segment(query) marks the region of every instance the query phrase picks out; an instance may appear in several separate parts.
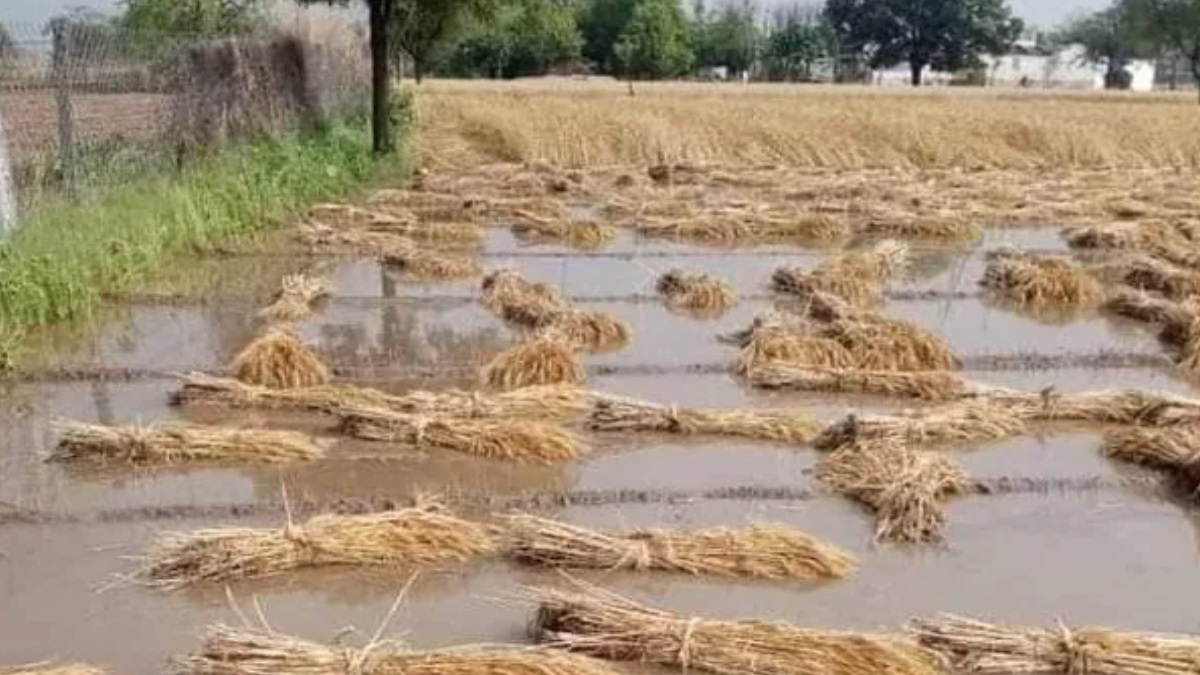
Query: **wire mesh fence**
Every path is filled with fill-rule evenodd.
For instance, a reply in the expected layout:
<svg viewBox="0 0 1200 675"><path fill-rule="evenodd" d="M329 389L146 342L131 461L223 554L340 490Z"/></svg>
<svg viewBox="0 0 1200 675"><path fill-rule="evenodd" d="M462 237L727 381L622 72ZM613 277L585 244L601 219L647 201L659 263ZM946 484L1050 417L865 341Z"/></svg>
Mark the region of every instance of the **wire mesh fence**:
<svg viewBox="0 0 1200 675"><path fill-rule="evenodd" d="M101 191L138 179L177 172L215 147L319 128L347 110L364 106L369 99L366 39L354 26L273 26L243 37L215 39L183 38L131 33L103 20L60 18L41 26L19 25L0 26L0 110L9 162L7 166L18 205L25 211L47 199Z"/></svg>

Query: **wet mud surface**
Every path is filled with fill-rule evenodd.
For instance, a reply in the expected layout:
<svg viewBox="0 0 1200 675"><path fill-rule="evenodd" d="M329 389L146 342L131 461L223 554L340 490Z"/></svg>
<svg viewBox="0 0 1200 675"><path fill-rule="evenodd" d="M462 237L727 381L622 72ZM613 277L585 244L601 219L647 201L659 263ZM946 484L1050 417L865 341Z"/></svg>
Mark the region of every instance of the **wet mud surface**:
<svg viewBox="0 0 1200 675"><path fill-rule="evenodd" d="M281 485L297 513L388 508L419 494L439 493L471 515L525 508L587 526L676 527L786 522L854 551L863 563L858 575L830 584L769 584L610 573L583 575L641 599L686 614L765 617L824 627L893 628L913 615L949 611L1019 622L1097 624L1152 630L1195 631L1196 515L1158 489L1152 476L1122 470L1101 456L1098 431L1066 430L951 451L977 486L948 506L950 524L945 546L914 548L872 544L873 517L855 503L828 493L810 475L820 455L809 447L652 435L587 437L592 450L582 461L562 466L520 466L345 440L335 441L328 459L302 466L79 470L45 462L61 418L112 424L173 420L246 427L279 426L330 436L330 421L317 415L171 408L172 372L219 371L256 333L255 310L269 299L282 274L322 267L332 280L333 298L299 330L336 372L394 390L470 386L480 365L514 341L508 329L474 302L477 282L413 283L367 259L321 260L265 256L248 266L246 257L202 261L114 308L117 318L71 348L46 353L0 394L0 664L60 658L90 661L130 675L157 673L168 656L193 648L198 630L212 620L234 621L221 588L167 595L116 584L155 533L219 525L274 526L282 523ZM766 284L780 264L812 266L829 254L823 250L768 246L728 251L623 236L594 255L556 246L527 246L496 228L483 248L485 266L516 266L532 278L553 284L584 308L608 312L630 323L635 337L625 350L587 356L591 388L684 407L795 408L824 421L855 411L884 412L904 407L892 400L751 391L728 371L737 350L716 339L780 304ZM940 332L964 359L967 379L1000 386L1071 391L1137 387L1194 395L1194 387L1176 375L1151 332L1092 313L1049 321L995 307L977 293L986 248L1010 243L1040 250L1063 250L1056 231L1005 229L970 247L918 247L914 278L895 286L885 312ZM554 575L500 563L482 563L423 576L393 625L416 647L523 640L527 610L510 599L522 584L552 582ZM333 570L232 586L243 602L257 594L276 628L310 638L329 639L345 626L372 630L407 577L406 571ZM671 313L652 296L655 276L676 266L720 274L746 299L719 319L702 321Z"/></svg>

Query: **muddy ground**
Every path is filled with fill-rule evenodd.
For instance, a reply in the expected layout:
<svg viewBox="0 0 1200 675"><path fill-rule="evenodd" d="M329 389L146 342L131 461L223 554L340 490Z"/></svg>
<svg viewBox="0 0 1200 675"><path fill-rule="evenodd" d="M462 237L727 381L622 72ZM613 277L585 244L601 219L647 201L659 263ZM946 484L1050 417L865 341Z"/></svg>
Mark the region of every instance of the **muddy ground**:
<svg viewBox="0 0 1200 675"><path fill-rule="evenodd" d="M280 485L301 510L380 508L423 492L448 493L469 512L519 505L588 526L693 526L772 521L790 523L857 553L863 569L846 580L821 584L712 581L667 575L591 574L610 587L686 614L763 617L832 628L894 628L913 615L947 611L1016 622L1090 624L1168 631L1199 631L1192 596L1197 565L1197 517L1156 490L1152 480L1101 458L1099 434L1078 431L1006 441L958 453L957 459L974 478L994 488L953 502L946 544L913 548L872 544L873 516L854 503L823 491L809 476L818 454L810 449L757 443L639 436L594 438L591 456L567 467L517 466L458 456L432 456L341 440L329 460L303 467L173 469L134 476L125 471L83 472L45 463L59 417L115 424L175 419L235 425L277 425L328 433L328 421L310 416L170 408L174 372L218 371L255 334L255 314L288 271L326 271L335 284L333 297L301 331L342 377L394 390L470 384L479 366L514 339L504 326L474 302L476 283L414 284L369 260L300 258L267 247L259 253L195 262L116 308L111 322L70 350L47 353L0 393L0 665L59 658L92 662L131 675L158 673L167 657L194 648L198 629L213 621L235 621L220 588L166 595L121 585L121 576L157 531L227 524L266 526L281 522ZM729 251L636 239L628 235L594 253L522 244L496 227L482 252L486 266L516 266L532 278L553 283L581 307L607 310L630 322L636 335L626 350L587 357L591 388L686 406L801 407L829 420L857 408L886 410L896 403L749 391L728 370L735 351L715 339L776 305L766 283L777 265L808 265L828 255L823 251L769 247ZM936 329L964 358L970 380L1038 390L1051 384L1064 391L1132 387L1188 392L1149 331L1095 314L1051 318L1023 316L992 305L977 292L985 250L1005 242L1047 251L1064 248L1053 229L1005 229L970 247L916 246L917 274L893 288L886 312ZM417 648L472 642L523 641L528 611L510 600L520 584L553 581L554 575L505 564L481 564L462 570L424 575L395 622L395 629ZM345 626L373 629L407 574L341 570L306 573L232 587L243 602L257 595L276 629L327 641ZM701 321L670 313L652 296L655 276L674 266L717 273L733 283L744 300L719 320Z"/></svg>

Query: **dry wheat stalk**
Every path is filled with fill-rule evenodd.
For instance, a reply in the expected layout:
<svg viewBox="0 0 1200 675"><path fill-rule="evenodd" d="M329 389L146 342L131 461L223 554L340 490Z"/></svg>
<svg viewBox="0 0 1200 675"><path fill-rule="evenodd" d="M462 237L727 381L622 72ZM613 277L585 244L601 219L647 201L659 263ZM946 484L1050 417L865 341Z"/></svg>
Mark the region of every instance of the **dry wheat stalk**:
<svg viewBox="0 0 1200 675"><path fill-rule="evenodd" d="M1015 436L1026 431L1025 419L1009 409L982 401L966 400L928 409L901 412L893 415L864 415L852 414L842 421L829 425L813 442L814 447L822 450L833 451L860 443L872 443L878 441L899 442L919 447L958 443L969 441L996 440Z"/></svg>
<svg viewBox="0 0 1200 675"><path fill-rule="evenodd" d="M0 675L105 675L105 670L87 664L77 663L41 662L7 667L0 667Z"/></svg>
<svg viewBox="0 0 1200 675"><path fill-rule="evenodd" d="M1038 257L1019 251L994 251L980 284L1008 301L1038 307L1090 307L1102 302L1103 292L1100 283L1078 264L1066 257Z"/></svg>
<svg viewBox="0 0 1200 675"><path fill-rule="evenodd" d="M661 405L617 397L596 398L586 423L587 428L592 431L609 432L647 431L691 435L716 435L798 443L808 442L820 428L810 417L798 411L763 411L728 409L692 409Z"/></svg>
<svg viewBox="0 0 1200 675"><path fill-rule="evenodd" d="M63 462L114 460L133 464L216 461L232 461L266 463L314 460L324 456L324 450L309 437L295 432L251 429L238 429L177 424L140 427L112 427L71 422L64 425L64 433L50 459Z"/></svg>
<svg viewBox="0 0 1200 675"><path fill-rule="evenodd" d="M818 392L894 396L936 401L954 400L968 394L968 385L954 373L942 371L906 372L872 371L794 366L780 363L768 363L751 369L749 380L752 386L767 389L792 389Z"/></svg>
<svg viewBox="0 0 1200 675"><path fill-rule="evenodd" d="M844 577L857 567L857 562L850 554L785 525L764 525L738 529L720 528L692 531L639 530L628 532L602 532L528 515L518 515L507 519L508 554L527 564L565 568L626 569L641 571L658 570L698 575L809 580Z"/></svg>
<svg viewBox="0 0 1200 675"><path fill-rule="evenodd" d="M1051 675L1070 675L1080 673L1095 675L1194 675L1200 662L1200 639L1192 636L1143 633L1124 633L1102 628L1071 629L1061 624L1052 629L1006 626L950 615L942 615L932 619L917 619L910 623L909 631L922 645L943 655L955 672L1000 675L1019 673Z"/></svg>
<svg viewBox="0 0 1200 675"><path fill-rule="evenodd" d="M663 274L658 280L656 286L658 293L664 297L667 305L672 308L716 313L720 313L737 303L737 297L729 283L712 275L701 273L689 273L675 269Z"/></svg>
<svg viewBox="0 0 1200 675"><path fill-rule="evenodd" d="M938 675L937 659L931 653L900 637L801 628L785 623L756 620L726 621L683 617L641 605L613 593L578 581L574 593L545 588L528 589L527 595L539 605L534 627L538 640L552 646L616 661L639 662L692 669L723 675Z"/></svg>
<svg viewBox="0 0 1200 675"><path fill-rule="evenodd" d="M567 338L553 331L546 331L499 354L483 367L480 378L485 385L498 390L511 390L533 386L558 384L571 385L582 385L586 379L586 373L573 345Z"/></svg>
<svg viewBox="0 0 1200 675"><path fill-rule="evenodd" d="M515 419L475 419L421 416L368 408L344 408L336 411L341 420L340 431L361 439L408 444L420 449L431 448L459 452L485 458L547 463L567 461L577 458L584 450L579 440L559 427L539 422Z"/></svg>
<svg viewBox="0 0 1200 675"><path fill-rule="evenodd" d="M1200 428L1192 426L1165 429L1143 428L1122 429L1106 433L1104 441L1104 453L1107 457L1168 472L1179 489L1193 497L1200 491Z"/></svg>
<svg viewBox="0 0 1200 675"><path fill-rule="evenodd" d="M231 366L237 379L245 383L277 389L303 388L327 384L331 378L330 372L322 362L291 333L278 329L270 329L255 340L236 356Z"/></svg>
<svg viewBox="0 0 1200 675"><path fill-rule="evenodd" d="M272 321L289 322L300 320L312 314L314 303L330 293L325 280L300 274L283 276L280 291L271 305L258 312L259 317Z"/></svg>

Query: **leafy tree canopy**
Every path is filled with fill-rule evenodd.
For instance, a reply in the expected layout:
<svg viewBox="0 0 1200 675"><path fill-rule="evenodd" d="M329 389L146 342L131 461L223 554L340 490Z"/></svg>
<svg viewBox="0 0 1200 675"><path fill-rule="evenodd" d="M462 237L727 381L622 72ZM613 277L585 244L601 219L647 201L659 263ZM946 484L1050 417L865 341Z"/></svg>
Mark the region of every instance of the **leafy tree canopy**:
<svg viewBox="0 0 1200 675"><path fill-rule="evenodd" d="M695 63L689 22L677 0L638 0L629 21L621 32L613 51L620 74L635 79L659 79L680 76L690 71Z"/></svg>

